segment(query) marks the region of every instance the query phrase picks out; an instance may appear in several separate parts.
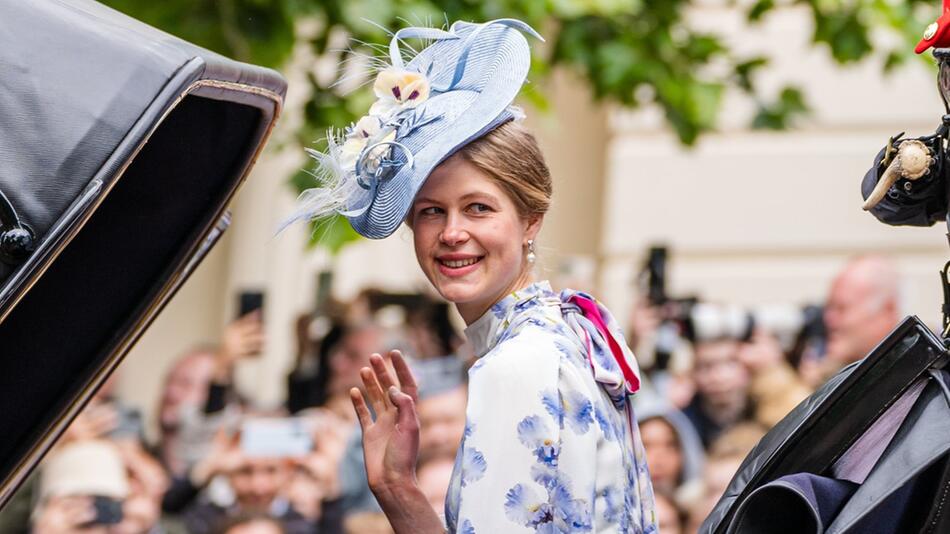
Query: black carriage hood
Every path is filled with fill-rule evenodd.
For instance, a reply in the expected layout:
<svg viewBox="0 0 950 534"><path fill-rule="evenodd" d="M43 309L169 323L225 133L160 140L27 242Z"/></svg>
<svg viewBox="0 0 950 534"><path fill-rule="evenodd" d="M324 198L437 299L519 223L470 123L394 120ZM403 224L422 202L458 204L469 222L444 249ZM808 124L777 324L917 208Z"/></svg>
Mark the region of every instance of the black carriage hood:
<svg viewBox="0 0 950 534"><path fill-rule="evenodd" d="M919 381L927 381L933 385L920 396L933 406L918 402L909 419L918 417L913 423L901 422L901 431L890 442L884 455L854 498L835 519L830 532L853 532L840 525L850 525L868 516L880 499L865 499L868 494L883 494L901 487L893 481L920 472L950 449L947 434L950 430L950 399L935 394L938 383L944 388L950 377L944 370L950 357L942 341L915 315L907 318L864 359L848 366L803 401L763 437L742 463L725 492L699 530L700 534L725 534L729 532L769 532L760 527L738 528L734 519L738 511L756 490L784 476L800 473L833 476L828 474L837 460L892 406Z"/></svg>
<svg viewBox="0 0 950 534"><path fill-rule="evenodd" d="M0 507L127 352L228 225L227 204L257 158L279 115L286 89L285 80L274 71L233 61L161 32L91 0L0 0L0 250L0 436Z"/></svg>

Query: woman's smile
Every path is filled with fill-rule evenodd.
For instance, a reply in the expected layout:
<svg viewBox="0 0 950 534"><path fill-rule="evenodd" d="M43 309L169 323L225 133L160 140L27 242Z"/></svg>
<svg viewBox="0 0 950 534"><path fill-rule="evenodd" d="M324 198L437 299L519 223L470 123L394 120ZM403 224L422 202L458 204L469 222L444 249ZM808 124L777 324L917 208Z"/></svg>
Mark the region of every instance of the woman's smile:
<svg viewBox="0 0 950 534"><path fill-rule="evenodd" d="M478 269L484 256L471 255L465 254L445 254L436 258L439 271L444 276L453 278L462 277L471 273Z"/></svg>

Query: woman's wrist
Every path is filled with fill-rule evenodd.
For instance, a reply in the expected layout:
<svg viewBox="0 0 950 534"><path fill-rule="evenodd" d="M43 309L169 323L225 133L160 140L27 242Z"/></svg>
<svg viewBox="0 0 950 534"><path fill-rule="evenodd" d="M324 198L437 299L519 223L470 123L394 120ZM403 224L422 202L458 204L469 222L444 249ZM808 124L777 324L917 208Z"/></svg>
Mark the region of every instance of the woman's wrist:
<svg viewBox="0 0 950 534"><path fill-rule="evenodd" d="M414 480L399 480L372 488L375 496L388 519L396 534L410 533L417 534L433 534L446 532L443 523L432 507Z"/></svg>
<svg viewBox="0 0 950 534"><path fill-rule="evenodd" d="M408 496L418 493L421 495L421 491L418 486L414 477L408 478L399 477L401 478L378 482L369 485L371 490L381 505L383 501L401 504L399 501L404 500Z"/></svg>

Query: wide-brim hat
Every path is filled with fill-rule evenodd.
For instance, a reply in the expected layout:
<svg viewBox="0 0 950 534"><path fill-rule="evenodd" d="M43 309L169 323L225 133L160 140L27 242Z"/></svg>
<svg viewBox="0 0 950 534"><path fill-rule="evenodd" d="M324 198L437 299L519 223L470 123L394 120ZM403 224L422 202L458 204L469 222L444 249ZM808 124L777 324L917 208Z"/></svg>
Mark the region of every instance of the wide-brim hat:
<svg viewBox="0 0 950 534"><path fill-rule="evenodd" d="M322 187L303 193L301 210L291 220L320 217L336 212L346 216L355 231L368 238L384 238L392 234L406 217L415 196L433 169L465 145L504 123L524 116L512 104L525 81L530 67L530 48L522 32L541 38L529 25L515 19L501 19L480 24L456 22L447 31L430 28L405 28L395 33L390 44L391 68L381 70L375 85L378 100L368 115L347 129L344 137L330 137L326 153L311 152L320 164L317 175ZM434 41L406 63L399 44L406 38L420 38Z"/></svg>
<svg viewBox="0 0 950 534"><path fill-rule="evenodd" d="M108 497L121 500L128 496L130 491L126 468L119 452L114 444L101 440L86 440L71 443L62 447L48 457L42 467L40 483L42 497L59 496L74 496L91 495Z"/></svg>

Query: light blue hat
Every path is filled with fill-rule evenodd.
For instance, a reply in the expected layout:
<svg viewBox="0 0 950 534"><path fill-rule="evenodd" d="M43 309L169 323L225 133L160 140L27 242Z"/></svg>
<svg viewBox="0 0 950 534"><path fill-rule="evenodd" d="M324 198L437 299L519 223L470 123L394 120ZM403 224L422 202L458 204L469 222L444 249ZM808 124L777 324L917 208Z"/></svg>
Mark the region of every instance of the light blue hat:
<svg viewBox="0 0 950 534"><path fill-rule="evenodd" d="M405 218L416 194L433 169L463 146L506 122L524 116L512 104L526 78L530 64L530 49L521 31L542 39L529 25L515 19L500 19L480 24L457 22L447 31L430 28L405 27L394 34L389 47L391 66L379 72L373 87L378 99L366 116L340 134L330 134L327 152L308 151L319 163L316 176L321 186L302 193L300 210L288 221L319 218L336 212L345 216L356 231L368 238L388 237ZM418 38L435 41L407 63L403 62L400 40Z"/></svg>

